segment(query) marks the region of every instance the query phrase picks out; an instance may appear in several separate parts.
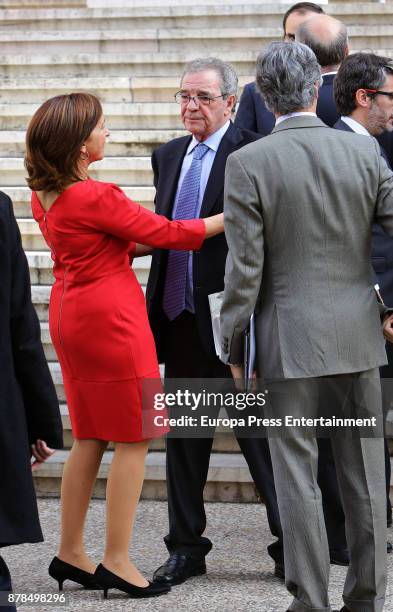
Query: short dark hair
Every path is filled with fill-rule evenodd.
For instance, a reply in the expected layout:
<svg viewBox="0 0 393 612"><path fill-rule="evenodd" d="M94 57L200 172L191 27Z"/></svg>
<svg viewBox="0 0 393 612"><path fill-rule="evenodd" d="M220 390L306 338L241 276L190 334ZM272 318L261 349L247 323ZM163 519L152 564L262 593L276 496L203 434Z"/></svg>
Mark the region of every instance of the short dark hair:
<svg viewBox="0 0 393 612"><path fill-rule="evenodd" d="M337 110L339 115L346 116L351 115L356 108L355 94L358 89L379 89L385 81L387 74L393 73L393 62L388 58L371 53L359 52L348 56L341 65L334 81L334 94Z"/></svg>
<svg viewBox="0 0 393 612"><path fill-rule="evenodd" d="M40 106L33 116L27 129L25 163L28 174L27 182L29 187L34 191L52 191L60 193L72 182L81 180L80 171L78 165L81 147L94 129L103 113L99 99L92 94L80 92L57 96L49 99Z"/></svg>
<svg viewBox="0 0 393 612"><path fill-rule="evenodd" d="M285 34L286 22L291 13L297 12L301 14L304 14L308 12L313 12L319 14L323 14L324 12L323 8L319 5L312 2L299 2L289 8L284 15L283 20L283 29Z"/></svg>
<svg viewBox="0 0 393 612"><path fill-rule="evenodd" d="M347 28L342 22L339 32L335 39L326 42L317 39L312 32L309 31L308 21L301 24L297 32L296 39L311 48L315 54L321 67L330 66L336 66L342 63L347 54L348 41Z"/></svg>

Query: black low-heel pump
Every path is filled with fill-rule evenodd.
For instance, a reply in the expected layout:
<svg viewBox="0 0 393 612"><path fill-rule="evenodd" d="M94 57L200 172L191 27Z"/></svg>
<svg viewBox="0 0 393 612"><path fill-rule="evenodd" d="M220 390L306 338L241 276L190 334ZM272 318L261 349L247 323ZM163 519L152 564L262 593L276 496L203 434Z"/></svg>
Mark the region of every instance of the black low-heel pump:
<svg viewBox="0 0 393 612"><path fill-rule="evenodd" d="M104 598L107 599L109 589L116 589L128 594L132 598L142 598L155 597L169 592L171 588L169 585L149 582L148 587L141 587L131 584L105 568L102 564L99 564L94 575L96 581L104 591Z"/></svg>
<svg viewBox="0 0 393 612"><path fill-rule="evenodd" d="M48 569L49 575L57 581L59 585L59 591L63 591L63 584L65 580L70 580L82 586L87 589L102 589L95 580L94 575L61 560L57 557L54 557Z"/></svg>

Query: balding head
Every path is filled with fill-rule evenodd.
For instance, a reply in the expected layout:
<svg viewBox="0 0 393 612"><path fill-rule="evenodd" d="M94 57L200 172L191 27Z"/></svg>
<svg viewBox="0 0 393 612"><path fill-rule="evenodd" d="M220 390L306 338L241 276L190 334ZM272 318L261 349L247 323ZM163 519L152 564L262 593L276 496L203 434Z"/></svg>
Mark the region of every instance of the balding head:
<svg viewBox="0 0 393 612"><path fill-rule="evenodd" d="M340 21L332 17L325 14L316 15L307 20L300 25L296 34L296 40L310 47L314 52L324 72L325 71L337 69L341 63L348 54L348 39L346 26Z"/></svg>

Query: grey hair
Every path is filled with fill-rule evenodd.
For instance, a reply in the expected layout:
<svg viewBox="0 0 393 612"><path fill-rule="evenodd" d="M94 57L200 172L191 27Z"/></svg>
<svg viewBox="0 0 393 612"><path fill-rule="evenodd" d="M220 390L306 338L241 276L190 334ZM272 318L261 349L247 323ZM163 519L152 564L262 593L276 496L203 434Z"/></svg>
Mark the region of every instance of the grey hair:
<svg viewBox="0 0 393 612"><path fill-rule="evenodd" d="M300 42L308 46L315 54L319 63L322 67L329 66L337 66L345 59L348 46L348 36L346 27L342 22L337 36L334 40L326 41L318 40L315 36L313 32L309 30L309 26L307 21L306 21L300 25L296 33L296 41Z"/></svg>
<svg viewBox="0 0 393 612"><path fill-rule="evenodd" d="M208 70L212 70L216 72L220 79L221 83L220 89L223 96L233 95L237 96L238 90L238 77L233 67L228 63L224 62L218 58L212 57L205 58L198 58L189 62L185 67L181 78L181 82L186 74L200 72Z"/></svg>
<svg viewBox="0 0 393 612"><path fill-rule="evenodd" d="M276 114L282 115L297 111L311 106L316 96L315 83L321 81L321 70L315 55L311 49L302 43L294 42L272 42L258 57L256 67L256 80L257 86L269 110Z"/></svg>

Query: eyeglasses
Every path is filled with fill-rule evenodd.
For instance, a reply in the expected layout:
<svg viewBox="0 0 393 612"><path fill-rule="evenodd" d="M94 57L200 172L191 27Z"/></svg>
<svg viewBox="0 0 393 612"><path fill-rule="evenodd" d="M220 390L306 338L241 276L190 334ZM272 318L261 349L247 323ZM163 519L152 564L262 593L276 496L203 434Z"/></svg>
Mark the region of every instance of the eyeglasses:
<svg viewBox="0 0 393 612"><path fill-rule="evenodd" d="M390 100L393 100L393 92L386 92L381 90L369 89L365 88L365 91L370 94L375 95L383 95L388 96Z"/></svg>
<svg viewBox="0 0 393 612"><path fill-rule="evenodd" d="M228 94L224 94L217 96L212 97L207 95L190 96L179 91L175 94L174 98L177 103L182 105L186 105L192 100L196 106L202 105L205 106L210 105L211 102L219 98L226 98Z"/></svg>

